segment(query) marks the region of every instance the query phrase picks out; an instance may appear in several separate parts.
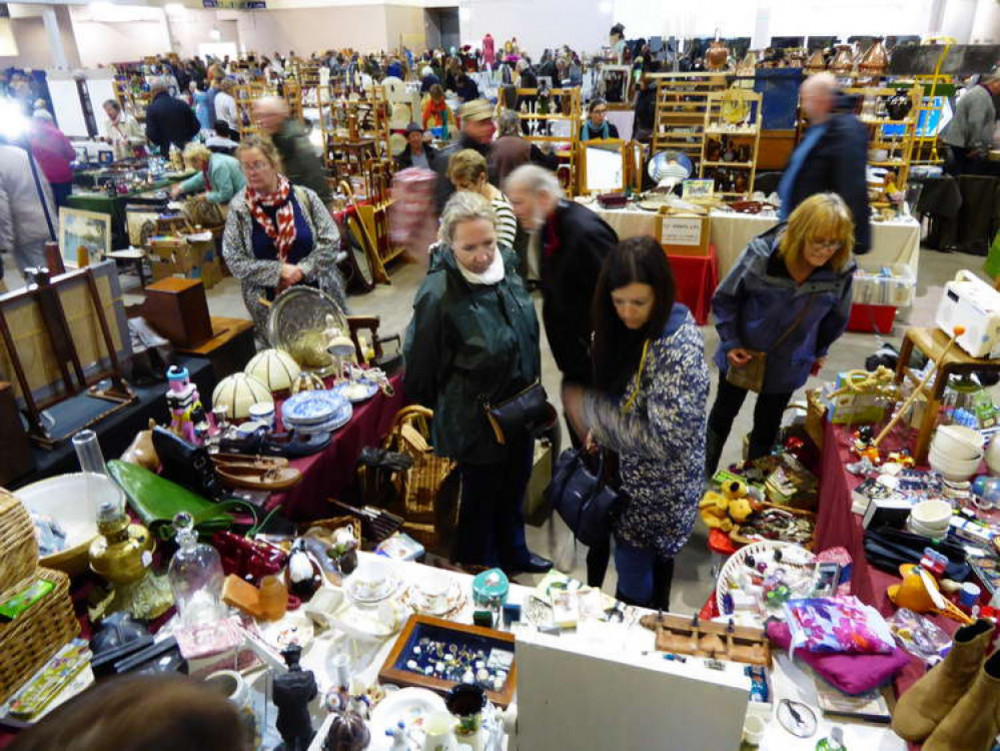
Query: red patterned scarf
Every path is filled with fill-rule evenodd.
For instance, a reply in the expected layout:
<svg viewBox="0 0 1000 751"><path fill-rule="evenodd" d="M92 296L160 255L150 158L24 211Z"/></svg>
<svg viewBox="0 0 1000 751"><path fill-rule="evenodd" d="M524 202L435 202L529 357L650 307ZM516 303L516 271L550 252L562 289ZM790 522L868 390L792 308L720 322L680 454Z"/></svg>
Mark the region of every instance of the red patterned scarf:
<svg viewBox="0 0 1000 751"><path fill-rule="evenodd" d="M296 237L296 233L293 204L291 199L292 191L291 185L285 176L278 175L278 189L274 193L265 195L258 194L248 185L246 189L246 199L252 215L275 245L280 260L284 263ZM263 207L272 208L278 207L276 216L277 227Z"/></svg>

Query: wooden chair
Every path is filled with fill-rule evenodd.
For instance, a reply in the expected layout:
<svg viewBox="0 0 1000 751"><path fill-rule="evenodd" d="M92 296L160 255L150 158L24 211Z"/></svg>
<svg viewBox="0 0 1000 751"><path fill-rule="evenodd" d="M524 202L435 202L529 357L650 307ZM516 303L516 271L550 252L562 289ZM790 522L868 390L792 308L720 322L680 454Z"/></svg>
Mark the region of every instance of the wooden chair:
<svg viewBox="0 0 1000 751"><path fill-rule="evenodd" d="M387 337L379 337L380 316L348 316L349 332L350 338L355 347L358 363L371 365L380 368L389 374L395 371L401 363L401 335L397 333ZM359 333L364 330L369 331L373 355L371 359L367 358L360 342ZM384 352L383 344L396 341L396 351L388 355Z"/></svg>

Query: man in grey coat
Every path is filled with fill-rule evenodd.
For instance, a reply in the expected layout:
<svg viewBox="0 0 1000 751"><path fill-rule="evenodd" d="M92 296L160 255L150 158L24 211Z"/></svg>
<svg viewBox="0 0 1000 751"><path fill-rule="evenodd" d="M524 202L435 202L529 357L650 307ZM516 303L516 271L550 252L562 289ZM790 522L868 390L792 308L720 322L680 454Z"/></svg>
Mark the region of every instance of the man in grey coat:
<svg viewBox="0 0 1000 751"><path fill-rule="evenodd" d="M253 115L260 127L271 139L280 154L285 176L294 184L302 185L314 191L325 205L330 206L332 198L323 161L316 149L309 140L302 126L295 120L291 118L288 104L284 99L274 96L266 96L255 101L253 107Z"/></svg>
<svg viewBox="0 0 1000 751"><path fill-rule="evenodd" d="M940 138L950 149L952 158L947 161L946 169L951 175L972 174L1000 176L1000 163L990 162L988 158L997 121L997 113L994 97L1000 94L1000 75L994 74L982 79L959 99L954 116L941 132Z"/></svg>
<svg viewBox="0 0 1000 751"><path fill-rule="evenodd" d="M34 176L29 154L24 149L0 142L0 251L11 253L23 275L25 268L45 266L44 246L47 241L54 240L58 222L50 187L41 171L36 164Z"/></svg>

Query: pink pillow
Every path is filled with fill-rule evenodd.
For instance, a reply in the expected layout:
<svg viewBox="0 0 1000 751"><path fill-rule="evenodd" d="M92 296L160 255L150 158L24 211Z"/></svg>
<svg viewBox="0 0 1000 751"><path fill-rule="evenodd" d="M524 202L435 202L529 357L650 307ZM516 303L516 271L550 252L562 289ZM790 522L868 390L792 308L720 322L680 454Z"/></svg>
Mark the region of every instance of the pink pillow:
<svg viewBox="0 0 1000 751"><path fill-rule="evenodd" d="M910 655L897 646L890 654L865 654L815 653L797 649L795 657L812 667L814 671L836 688L847 695L858 695L880 687L891 681L910 661ZM790 647L791 639L788 623L773 620L767 623L767 636L777 647L786 650Z"/></svg>

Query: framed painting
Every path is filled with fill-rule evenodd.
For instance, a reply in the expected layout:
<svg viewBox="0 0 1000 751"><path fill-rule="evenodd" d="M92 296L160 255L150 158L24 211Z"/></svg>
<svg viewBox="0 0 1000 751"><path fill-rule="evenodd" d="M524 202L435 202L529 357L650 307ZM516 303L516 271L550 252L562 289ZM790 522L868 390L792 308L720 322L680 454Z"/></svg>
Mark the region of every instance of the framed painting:
<svg viewBox="0 0 1000 751"><path fill-rule="evenodd" d="M111 215L67 207L61 207L59 213L60 224L59 233L59 245L64 264L67 268L77 268L82 260L86 266L91 260L96 261L104 258L111 251Z"/></svg>

